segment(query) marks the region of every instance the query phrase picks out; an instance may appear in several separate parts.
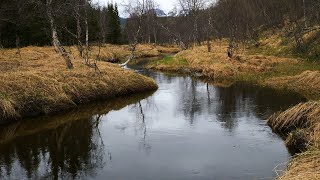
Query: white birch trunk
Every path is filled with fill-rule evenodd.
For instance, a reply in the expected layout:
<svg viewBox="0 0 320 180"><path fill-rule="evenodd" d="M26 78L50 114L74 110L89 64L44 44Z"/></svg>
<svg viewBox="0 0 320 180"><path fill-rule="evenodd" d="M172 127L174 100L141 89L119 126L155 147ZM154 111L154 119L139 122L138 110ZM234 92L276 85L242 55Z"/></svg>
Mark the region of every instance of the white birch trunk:
<svg viewBox="0 0 320 180"><path fill-rule="evenodd" d="M60 42L58 36L54 20L52 13L52 0L46 0L47 14L48 17L50 22L50 25L52 33L52 38L53 46L54 46L56 51L60 53L63 57L65 61L66 65L68 69L72 69L73 67L73 65L69 56L69 55L63 47L62 47Z"/></svg>
<svg viewBox="0 0 320 180"><path fill-rule="evenodd" d="M89 34L88 21L87 10L88 6L87 8L88 3L87 0L85 2L85 25L86 39L85 38L86 44L86 55L85 59L87 60L85 60L86 62L84 63L89 64L90 64L89 59Z"/></svg>

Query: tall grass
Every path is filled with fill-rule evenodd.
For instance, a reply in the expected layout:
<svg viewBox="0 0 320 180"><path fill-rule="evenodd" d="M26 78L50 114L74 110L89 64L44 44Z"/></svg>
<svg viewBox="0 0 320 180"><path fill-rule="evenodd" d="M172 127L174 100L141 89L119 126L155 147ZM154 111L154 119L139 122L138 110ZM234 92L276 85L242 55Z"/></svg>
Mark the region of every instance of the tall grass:
<svg viewBox="0 0 320 180"><path fill-rule="evenodd" d="M155 81L129 70L125 70L114 64L103 62L98 62L98 66L101 72L101 74L83 64L83 60L77 57L77 53L75 48L70 48L74 66L74 70L66 70L64 62L59 54L56 54L52 47L26 47L21 50L22 60L20 60L14 49L2 50L0 58L0 62L1 66L0 71L0 121L42 114L46 114L65 110L90 101L98 99L102 99L155 89L157 88ZM95 57L94 50L90 57Z"/></svg>
<svg viewBox="0 0 320 180"><path fill-rule="evenodd" d="M306 180L315 179L320 179L320 103L316 101L311 101L313 102L302 103L291 108L283 112L274 114L273 116L269 118L268 123L274 131L281 132L286 136L286 141L287 145L294 146L297 148L301 148L302 153L297 155L290 163L286 172L279 179L289 180L296 179ZM298 143L302 143L305 145L302 146ZM299 135L297 136L296 132L299 132Z"/></svg>

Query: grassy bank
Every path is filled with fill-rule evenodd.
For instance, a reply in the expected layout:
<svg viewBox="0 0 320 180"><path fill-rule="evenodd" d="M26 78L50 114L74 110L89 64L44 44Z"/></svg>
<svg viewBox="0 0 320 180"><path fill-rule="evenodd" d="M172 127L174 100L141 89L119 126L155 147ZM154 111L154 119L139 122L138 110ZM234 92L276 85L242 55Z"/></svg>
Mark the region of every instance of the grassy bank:
<svg viewBox="0 0 320 180"><path fill-rule="evenodd" d="M288 180L297 179L303 180L320 179L320 103L317 101L310 101L312 102L302 103L291 108L283 112L274 114L273 116L269 118L268 123L274 131L278 132L284 135L288 147L294 148L302 153L296 155L289 165L287 170L284 174L280 179Z"/></svg>
<svg viewBox="0 0 320 180"><path fill-rule="evenodd" d="M247 44L237 49L234 58L230 59L226 54L228 45L226 41L216 41L212 43L212 52L207 52L207 46L197 46L191 49L180 52L172 57L167 57L162 60L150 63L147 68L156 70L172 72L185 73L206 78L215 82L228 82L244 81L277 89L283 89L297 92L304 96L311 101L304 104L300 104L286 111L273 115L269 120L269 125L277 132L284 135L288 147L297 149L300 153L293 158L283 176L278 179L320 179L320 110L320 65L319 61L320 47L318 42L320 41L320 30L307 33L303 37L303 48L299 52L295 46L294 39L286 36L285 32L279 32L275 33L267 32L263 35L259 42L259 46L252 46Z"/></svg>
<svg viewBox="0 0 320 180"><path fill-rule="evenodd" d="M201 76L210 80L219 82L227 80L230 81L245 81L265 86L270 86L276 88L287 89L295 91L303 95L309 99L320 99L319 89L312 84L310 80L307 88L304 83L300 88L295 87L299 84L294 83L288 85L289 81L296 76L303 76L311 72L318 73L320 70L320 63L305 60L295 57L281 57L273 55L255 54L245 47L237 51L237 55L231 59L226 55L227 46L227 42L213 42L213 52L207 52L207 46L198 46L188 50L182 51L172 57L167 57L159 61L150 63L147 67L151 69L162 71L184 73L192 75ZM275 78L281 78L278 80ZM310 89L306 91L304 89Z"/></svg>
<svg viewBox="0 0 320 180"><path fill-rule="evenodd" d="M204 76L213 80L227 79L238 80L245 80L256 81L262 79L264 75L272 71L276 66L290 63L294 65L298 63L297 59L287 58L282 58L271 56L255 55L247 54L244 50L237 55L237 59L230 60L226 53L227 45L228 44L224 43L220 45L217 41L213 46L213 52L207 52L207 46L198 46L188 50L183 51L177 54L173 58L168 57L160 61L150 64L149 68L157 70L170 71L179 71L187 68L191 72L195 72L200 73ZM255 75L260 74L260 77Z"/></svg>
<svg viewBox="0 0 320 180"><path fill-rule="evenodd" d="M65 125L76 121L87 120L91 118L96 115L103 115L113 110L117 110L121 109L130 104L136 103L142 99L146 98L153 93L151 91L146 93L142 93L131 95L124 97L119 97L114 99L110 99L106 101L97 102L93 102L85 105L81 105L77 108L70 111L62 114L58 114L51 117L39 117L35 118L25 121L20 121L9 125L2 128L0 126L0 145L7 143L15 139L15 138L28 136L39 133L58 128ZM96 119L98 124L99 119Z"/></svg>
<svg viewBox="0 0 320 180"><path fill-rule="evenodd" d="M131 53L130 46L128 45L116 45L106 44L101 47L100 58L102 61L113 62L119 62L125 60ZM140 44L138 45L137 45L135 54L136 58L140 58L157 57L161 55L163 53L176 53L180 51L180 49L176 47L172 46L161 46L149 44ZM94 46L93 48L92 46L92 54L97 55L99 50L98 46ZM76 47L71 48L73 52L76 52Z"/></svg>
<svg viewBox="0 0 320 180"><path fill-rule="evenodd" d="M17 119L29 116L33 116L52 113L65 110L87 102L99 99L104 99L139 92L153 90L158 88L154 80L143 76L132 71L122 69L117 65L105 62L98 62L98 66L101 72L99 73L83 64L83 60L77 57L75 47L68 48L72 51L74 68L73 70L67 70L61 56L55 52L52 47L26 47L21 50L21 60L15 49L1 50L0 55L0 122L10 119ZM98 47L93 47L92 57L96 56L94 49Z"/></svg>

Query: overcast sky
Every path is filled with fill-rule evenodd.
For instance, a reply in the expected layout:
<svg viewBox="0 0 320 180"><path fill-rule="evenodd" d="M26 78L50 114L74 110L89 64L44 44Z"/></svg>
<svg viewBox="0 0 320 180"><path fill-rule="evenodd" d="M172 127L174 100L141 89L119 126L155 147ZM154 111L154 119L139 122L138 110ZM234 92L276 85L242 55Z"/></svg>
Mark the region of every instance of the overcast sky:
<svg viewBox="0 0 320 180"><path fill-rule="evenodd" d="M166 14L167 13L171 10L173 9L173 8L176 4L176 0L155 0L155 1L159 6L159 8L163 10ZM103 5L103 4L107 4L109 2L114 2L118 3L119 7L119 9L121 16L125 16L124 12L123 11L123 7L121 7L121 5L126 4L128 4L128 1L136 1L134 0L94 0L94 2L98 2Z"/></svg>

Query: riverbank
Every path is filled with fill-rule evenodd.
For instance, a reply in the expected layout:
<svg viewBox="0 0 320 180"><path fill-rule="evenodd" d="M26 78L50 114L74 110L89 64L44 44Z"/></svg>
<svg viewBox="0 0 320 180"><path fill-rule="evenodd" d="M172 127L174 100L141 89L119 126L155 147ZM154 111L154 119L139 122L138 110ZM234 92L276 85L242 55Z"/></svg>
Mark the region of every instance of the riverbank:
<svg viewBox="0 0 320 180"><path fill-rule="evenodd" d="M0 127L0 145L5 144L17 138L22 137L30 136L38 133L63 127L67 124L74 122L92 118L95 116L96 118L94 120L96 124L99 124L101 116L108 113L113 110L119 110L131 104L136 103L143 99L147 98L149 96L153 93L151 90L150 92L135 94L124 97L120 97L109 99L106 101L93 102L85 105L80 105L76 108L68 112L55 115L49 118L47 117L43 117L33 118L26 121L20 121L9 125L4 127Z"/></svg>
<svg viewBox="0 0 320 180"><path fill-rule="evenodd" d="M101 61L116 63L121 61L125 61L130 54L131 56L131 50L129 45L120 45L104 44L104 45L100 47L100 57L99 57ZM166 53L170 54L177 53L182 50L179 50L181 49L174 46L162 46L150 44L138 44L136 48L135 55L136 58L143 58L158 57L162 57L162 53ZM98 46L94 46L90 48L95 57L99 54L99 48ZM72 53L79 58L76 47L71 47L72 52L76 53Z"/></svg>
<svg viewBox="0 0 320 180"><path fill-rule="evenodd" d="M295 38L288 34L290 27L286 27L282 29L265 30L259 37L259 40L252 42L238 43L235 49L233 57L229 58L227 54L227 50L229 45L228 41L224 39L211 42L211 52L208 52L207 44L196 46L191 49L180 52L172 57L166 57L162 60L150 63L147 68L156 70L189 74L206 78L210 80L219 82L224 81L245 81L265 86L270 86L279 89L286 89L294 91L304 95L308 99L316 100L320 99L318 92L318 88L314 86L311 81L303 84L297 84L290 81L305 75L311 78L310 74L320 73L320 46L318 42L320 41L320 29L316 28L312 31L305 31L301 40L302 44L298 47ZM317 78L315 75L313 79Z"/></svg>
<svg viewBox="0 0 320 180"><path fill-rule="evenodd" d="M162 60L150 62L146 68L167 72L181 73L205 78L212 81L221 82L226 81L230 82L243 81L264 86L269 86L274 88L291 90L299 93L310 99L320 99L319 89L311 84L307 84L308 91L305 91L306 84L301 84L301 88L297 88L298 84L290 85L287 83L293 78L299 78L298 75L303 76L307 73L319 73L320 69L320 63L307 61L300 58L286 57L282 57L259 54L252 54L249 50L243 49L239 50L236 57L231 59L226 55L227 43L222 41L223 42L215 42L212 46L213 52L208 52L206 46L198 46L188 50L182 51L172 57L166 57ZM282 78L275 83L276 78Z"/></svg>
<svg viewBox="0 0 320 180"><path fill-rule="evenodd" d="M15 49L1 50L0 63L0 123L10 120L15 120L31 116L50 114L76 107L81 104L96 100L112 98L113 97L126 95L139 92L148 91L157 89L157 85L154 80L129 70L125 70L119 67L119 65L99 61L97 64L101 72L101 74L83 64L83 60L77 57L75 47L69 48L72 56L72 61L74 65L74 69L68 71L61 56L55 52L53 47L27 47L21 49L21 60ZM91 57L97 57L93 49Z"/></svg>
<svg viewBox="0 0 320 180"><path fill-rule="evenodd" d="M286 140L287 147L297 149L301 153L296 155L291 161L287 170L279 179L320 179L320 148L319 144L320 134L320 107L319 103L320 95L320 76L319 49L320 31L315 32L310 32L303 37L306 46L310 51L298 53L294 47L293 39L284 38L284 35L274 34L265 35L258 44L258 46L245 46L238 48L233 58L229 58L226 53L228 46L227 41L216 41L212 43L212 52L207 51L207 46L198 46L191 49L180 52L172 57L167 57L161 60L150 63L147 67L154 70L187 74L208 79L215 82L229 82L243 81L263 86L267 86L277 89L293 91L299 93L311 101L298 105L281 113L277 113L269 119L269 124L273 130L283 135Z"/></svg>
<svg viewBox="0 0 320 180"><path fill-rule="evenodd" d="M311 102L303 103L299 104L283 112L275 114L269 118L268 123L273 130L284 135L285 142L288 147L293 148L298 152L303 152L296 155L289 165L283 176L278 179L288 180L297 179L309 179L307 180L316 179L320 179L320 103L317 101L309 101Z"/></svg>

